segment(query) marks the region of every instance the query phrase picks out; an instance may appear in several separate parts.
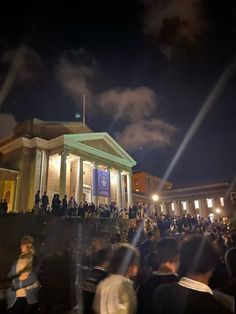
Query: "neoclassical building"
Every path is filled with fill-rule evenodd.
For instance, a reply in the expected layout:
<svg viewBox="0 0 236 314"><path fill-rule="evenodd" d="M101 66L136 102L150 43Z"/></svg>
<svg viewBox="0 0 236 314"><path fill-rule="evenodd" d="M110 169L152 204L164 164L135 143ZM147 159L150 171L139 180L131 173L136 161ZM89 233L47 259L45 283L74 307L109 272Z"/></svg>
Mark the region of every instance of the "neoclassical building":
<svg viewBox="0 0 236 314"><path fill-rule="evenodd" d="M19 124L15 127L13 137L6 139L0 143L0 198L6 198L9 205L9 210L14 211L18 211L32 209L34 204L34 196L37 190L42 192L47 191L50 201L54 193L59 193L61 198L66 194L68 197L73 196L77 202L89 201L97 204L104 204L113 201L119 206L126 207L132 204L132 167L137 164L130 155L106 132L95 133L86 125L80 122L48 122L35 119L31 119Z"/></svg>

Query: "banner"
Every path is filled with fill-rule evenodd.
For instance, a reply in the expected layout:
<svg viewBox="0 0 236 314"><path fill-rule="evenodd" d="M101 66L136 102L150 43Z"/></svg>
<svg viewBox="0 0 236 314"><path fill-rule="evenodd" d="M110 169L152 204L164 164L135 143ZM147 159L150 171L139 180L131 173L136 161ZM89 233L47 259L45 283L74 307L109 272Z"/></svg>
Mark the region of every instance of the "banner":
<svg viewBox="0 0 236 314"><path fill-rule="evenodd" d="M93 171L93 195L96 196L110 197L110 174L109 170L95 169Z"/></svg>

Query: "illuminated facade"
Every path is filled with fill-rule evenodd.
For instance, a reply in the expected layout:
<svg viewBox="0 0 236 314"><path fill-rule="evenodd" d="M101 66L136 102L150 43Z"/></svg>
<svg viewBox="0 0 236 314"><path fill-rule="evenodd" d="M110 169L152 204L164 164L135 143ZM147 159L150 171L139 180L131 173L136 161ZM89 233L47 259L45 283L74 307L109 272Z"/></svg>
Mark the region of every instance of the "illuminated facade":
<svg viewBox="0 0 236 314"><path fill-rule="evenodd" d="M29 120L17 125L15 129L13 138L6 140L0 144L1 155L0 162L0 197L6 198L9 202L9 209L13 211L18 211L32 209L34 204L34 196L37 190L46 191L51 202L54 193L59 193L61 198L66 194L68 197L73 196L78 203L86 201L98 204L107 204L113 201L120 207L126 207L132 204L132 189L131 185L132 175L132 168L136 163L128 153L107 133L95 133L87 126L79 122L47 122L34 119Z"/></svg>
<svg viewBox="0 0 236 314"><path fill-rule="evenodd" d="M226 217L235 218L236 216L236 187L228 182L223 182L221 183L217 183L205 185L192 186L183 188L174 188L163 190L157 193L158 197L156 204L159 214L180 216L187 215L186 214L208 218ZM153 208L155 204L150 193L144 193L136 191L133 183L133 198L134 202L148 204L150 208Z"/></svg>

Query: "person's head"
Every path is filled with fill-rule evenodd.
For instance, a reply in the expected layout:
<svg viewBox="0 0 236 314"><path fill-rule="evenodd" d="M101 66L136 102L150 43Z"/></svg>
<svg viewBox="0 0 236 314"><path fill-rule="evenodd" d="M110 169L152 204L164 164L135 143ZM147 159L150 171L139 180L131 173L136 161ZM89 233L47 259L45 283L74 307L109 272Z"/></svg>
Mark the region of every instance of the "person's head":
<svg viewBox="0 0 236 314"><path fill-rule="evenodd" d="M27 253L33 250L33 244L34 240L30 235L26 235L21 238L20 245L21 253Z"/></svg>
<svg viewBox="0 0 236 314"><path fill-rule="evenodd" d="M48 194L46 193L48 192L44 191L44 195Z"/></svg>
<svg viewBox="0 0 236 314"><path fill-rule="evenodd" d="M97 251L94 257L94 263L97 267L98 266L102 267L107 268L108 264L109 254L108 250L102 249L98 251Z"/></svg>
<svg viewBox="0 0 236 314"><path fill-rule="evenodd" d="M149 240L153 241L154 240L154 236L153 231L149 230L146 235L146 239Z"/></svg>
<svg viewBox="0 0 236 314"><path fill-rule="evenodd" d="M163 265L167 264L172 265L171 267L173 270L173 272L176 272L179 265L179 245L178 240L171 238L163 238L158 241L156 245L157 256L156 257L156 264L158 268Z"/></svg>
<svg viewBox="0 0 236 314"><path fill-rule="evenodd" d="M134 278L137 274L139 266L139 254L137 250L134 247L126 245L122 245L114 250L110 259L109 264L109 272L113 274L118 274L123 275L129 278Z"/></svg>
<svg viewBox="0 0 236 314"><path fill-rule="evenodd" d="M225 257L226 264L232 278L236 278L236 247L234 247L230 249L226 252Z"/></svg>
<svg viewBox="0 0 236 314"><path fill-rule="evenodd" d="M38 189L37 194L40 194L40 190L39 191Z"/></svg>
<svg viewBox="0 0 236 314"><path fill-rule="evenodd" d="M196 235L192 235L187 238L182 242L180 250L180 262L179 273L182 275L187 277L205 275L209 280L216 265L218 261L218 252L217 247L204 236Z"/></svg>

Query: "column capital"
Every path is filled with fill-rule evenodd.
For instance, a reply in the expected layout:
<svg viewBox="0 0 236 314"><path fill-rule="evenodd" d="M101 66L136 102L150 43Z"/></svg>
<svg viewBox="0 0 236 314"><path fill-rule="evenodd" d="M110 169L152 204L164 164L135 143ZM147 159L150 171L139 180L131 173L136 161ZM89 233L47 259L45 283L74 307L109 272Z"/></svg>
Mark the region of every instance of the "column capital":
<svg viewBox="0 0 236 314"><path fill-rule="evenodd" d="M65 149L61 151L57 154L64 157L70 156L68 155L70 154L69 150Z"/></svg>

